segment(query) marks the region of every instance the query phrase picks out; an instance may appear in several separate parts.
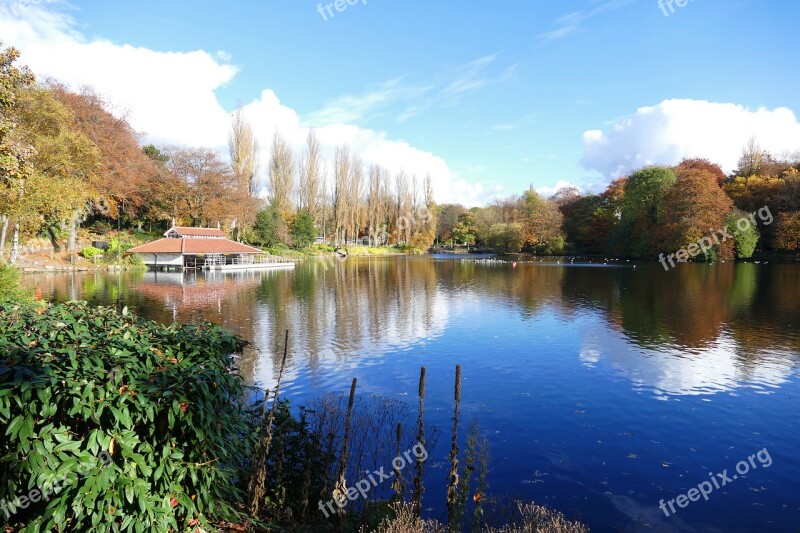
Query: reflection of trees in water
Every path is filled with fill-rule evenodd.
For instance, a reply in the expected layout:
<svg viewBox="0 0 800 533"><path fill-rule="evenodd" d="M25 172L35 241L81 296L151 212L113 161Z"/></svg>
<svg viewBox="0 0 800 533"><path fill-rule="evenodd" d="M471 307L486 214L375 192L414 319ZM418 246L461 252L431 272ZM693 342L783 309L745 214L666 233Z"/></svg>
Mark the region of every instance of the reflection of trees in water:
<svg viewBox="0 0 800 533"><path fill-rule="evenodd" d="M242 360L243 375L266 383L276 372L285 329L291 330L289 365L299 357L315 375L324 364L345 363L349 357L378 354L436 336L445 326L451 312L478 299L506 303L530 318L549 308L568 320L584 309L601 310L609 323L636 344L652 350L668 345L680 349L705 349L717 343L723 333L734 342L737 356L744 360L756 359L766 350L800 351L800 277L797 265L690 264L665 272L658 264L607 268L521 264L514 270L509 264L403 257L399 258L353 258L343 262L307 261L292 271L192 274L92 273L40 275L32 278L44 295L61 301L78 298L102 305L127 305L145 317L166 323L214 321L257 343Z"/></svg>
<svg viewBox="0 0 800 533"><path fill-rule="evenodd" d="M626 268L617 269L571 268L564 269L564 301L599 309L633 341L647 348L657 348L666 342L686 349L707 347L717 341L724 327L740 344L744 352L778 347L795 351L799 349L797 333L800 329L798 271L795 265L777 265L766 267L756 265L727 263L715 265L690 264L665 272L654 265L646 265L635 270ZM773 330L775 324L781 324L780 335L776 337L764 333Z"/></svg>
<svg viewBox="0 0 800 533"><path fill-rule="evenodd" d="M273 332L288 329L292 332L291 351L295 356L301 355L312 372L318 372L323 358L342 362L353 356L383 351L389 347L403 346L434 335L436 330L443 327L447 309L443 301L447 294L437 290L437 276L434 263L423 259L403 258L352 259L342 263L332 264L320 261L310 261L297 266L292 277L266 279L258 289L259 301L268 308L272 323L270 328ZM270 353L277 354L279 346L272 344ZM272 376L277 368L277 360L273 358Z"/></svg>
<svg viewBox="0 0 800 533"><path fill-rule="evenodd" d="M751 358L765 350L778 348L800 353L800 289L800 272L797 265L785 264L764 266L744 265L750 273L740 285L739 292L750 292L751 296L747 306L734 306L728 329L739 347L742 357Z"/></svg>
<svg viewBox="0 0 800 533"><path fill-rule="evenodd" d="M522 265L514 270L509 263L480 263L469 261L441 261L439 267L440 283L456 291L470 291L483 298L501 298L510 305L519 306L524 315L530 319L547 306L552 306L564 313L570 312L569 306L563 306L562 291L562 282L565 269L555 266Z"/></svg>

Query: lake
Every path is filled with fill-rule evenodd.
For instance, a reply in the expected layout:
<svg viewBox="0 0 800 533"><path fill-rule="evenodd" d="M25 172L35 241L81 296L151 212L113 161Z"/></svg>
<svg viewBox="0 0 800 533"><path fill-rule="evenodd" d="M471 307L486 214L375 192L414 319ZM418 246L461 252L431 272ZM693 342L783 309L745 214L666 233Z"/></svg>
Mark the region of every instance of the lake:
<svg viewBox="0 0 800 533"><path fill-rule="evenodd" d="M361 394L377 394L409 402L414 410L420 365L427 368L426 425L438 426L443 434L431 458L424 506L431 517L445 516L443 497L450 429L455 364L462 365L462 423L476 419L491 445L490 494L497 498L533 500L583 520L594 531L800 531L800 371L800 264L682 264L667 273L659 264L610 261L587 263L535 259L515 264L483 258L426 256L422 257L351 258L344 262L309 261L292 270L229 273L88 273L35 275L31 279L46 300L84 299L95 304L127 306L145 317L167 323L214 321L255 342L240 363L247 379L263 388L274 386L286 328L290 331L290 352L282 392L296 405L325 392L347 392L354 376ZM717 485L706 499L689 490L711 480ZM673 512L658 505L676 499ZM686 493L696 502L677 498Z"/></svg>

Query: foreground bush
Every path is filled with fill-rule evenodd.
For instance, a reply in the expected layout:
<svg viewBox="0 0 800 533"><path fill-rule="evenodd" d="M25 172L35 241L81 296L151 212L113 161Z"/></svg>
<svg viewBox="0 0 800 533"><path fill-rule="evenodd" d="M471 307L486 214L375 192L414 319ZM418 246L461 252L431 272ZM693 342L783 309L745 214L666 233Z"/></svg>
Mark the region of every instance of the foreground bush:
<svg viewBox="0 0 800 533"><path fill-rule="evenodd" d="M31 531L177 531L218 520L239 520L238 502L243 501L242 481L248 474L241 469L248 464L254 432L252 417L243 405L243 386L233 371L232 354L241 350L244 343L216 326L164 326L106 308L88 307L84 302L43 307L25 304L0 304L0 426L5 430L0 445L0 521Z"/></svg>

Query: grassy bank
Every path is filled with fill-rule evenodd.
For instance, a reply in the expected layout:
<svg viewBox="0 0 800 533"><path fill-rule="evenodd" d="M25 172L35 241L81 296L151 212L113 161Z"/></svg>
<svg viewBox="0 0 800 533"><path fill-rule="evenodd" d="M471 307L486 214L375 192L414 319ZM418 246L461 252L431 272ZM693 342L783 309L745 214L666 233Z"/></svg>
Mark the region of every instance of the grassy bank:
<svg viewBox="0 0 800 533"><path fill-rule="evenodd" d="M388 246L370 246L356 245L339 247L335 247L327 245L314 245L304 249L295 249L285 246L277 246L264 248L265 251L273 255L299 260L309 258L326 257L342 251L348 256L355 257L386 256L399 255L420 255L426 252L406 245Z"/></svg>

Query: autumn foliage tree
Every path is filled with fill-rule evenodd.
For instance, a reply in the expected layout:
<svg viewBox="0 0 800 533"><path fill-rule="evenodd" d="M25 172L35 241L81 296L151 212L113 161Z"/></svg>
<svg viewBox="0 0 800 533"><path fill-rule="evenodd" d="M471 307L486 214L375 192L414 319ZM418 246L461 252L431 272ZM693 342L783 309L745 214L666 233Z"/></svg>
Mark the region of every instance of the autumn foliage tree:
<svg viewBox="0 0 800 533"><path fill-rule="evenodd" d="M702 238L725 227L725 217L733 209L733 202L719 187L716 173L703 169L685 167L677 170L677 178L674 186L666 191L663 202L663 217L653 231L652 238L654 249L665 252L678 250L698 241ZM734 242L729 240L714 246L718 259L732 259Z"/></svg>
<svg viewBox="0 0 800 533"><path fill-rule="evenodd" d="M520 201L521 222L523 235L523 242L529 245L534 246L546 243L559 236L562 230L563 216L556 203L542 198L534 189L529 189L524 194Z"/></svg>
<svg viewBox="0 0 800 533"><path fill-rule="evenodd" d="M713 175L716 182L720 187L724 184L728 177L719 165L713 163L706 159L698 158L694 158L690 159L685 159L672 169L678 175L688 171L703 171Z"/></svg>
<svg viewBox="0 0 800 533"><path fill-rule="evenodd" d="M75 117L71 110L57 99L51 90L41 87L23 90L18 94L16 108L21 123L15 133L21 142L33 147L34 153L31 159L34 169L19 201L20 212L19 221L32 230L45 224L50 228L58 227L63 223L69 223L69 252L75 251L77 226L87 213L88 203L96 194L95 186L100 168L101 154L95 144L82 132L74 127Z"/></svg>
<svg viewBox="0 0 800 533"><path fill-rule="evenodd" d="M79 93L72 92L60 85L51 85L51 89L56 98L71 109L75 128L86 136L98 148L100 155L100 168L91 185L95 196L93 200L97 211L110 218L126 218L130 221L139 217L144 205L147 190L151 185L157 174L157 170L152 159L147 156L141 148L139 138L124 115L117 116L112 113L111 104L91 89L84 89Z"/></svg>
<svg viewBox="0 0 800 533"><path fill-rule="evenodd" d="M232 215L244 206L253 201L253 210L256 200L251 199L247 190L241 188L231 167L220 159L216 152L205 148L190 148L178 147L168 151L169 159L166 165L170 175L165 178L165 184L173 199L176 219L188 224L202 226L229 225L233 223Z"/></svg>
<svg viewBox="0 0 800 533"><path fill-rule="evenodd" d="M800 250L800 211L793 211L780 214L777 219L777 228L774 243L775 248L779 251L790 252L794 252Z"/></svg>
<svg viewBox="0 0 800 533"><path fill-rule="evenodd" d="M0 226L0 262L5 262L5 248L9 222L22 211L18 202L20 195L24 193L24 185L33 172L33 167L31 161L32 147L20 142L14 135L18 122L15 111L18 92L32 86L35 76L25 67L18 67L14 65L20 54L15 48L3 49L0 41Z"/></svg>

